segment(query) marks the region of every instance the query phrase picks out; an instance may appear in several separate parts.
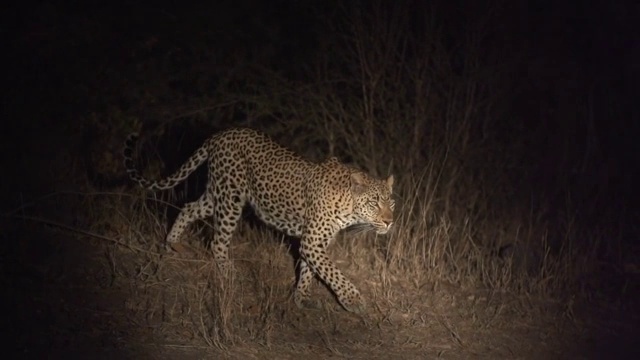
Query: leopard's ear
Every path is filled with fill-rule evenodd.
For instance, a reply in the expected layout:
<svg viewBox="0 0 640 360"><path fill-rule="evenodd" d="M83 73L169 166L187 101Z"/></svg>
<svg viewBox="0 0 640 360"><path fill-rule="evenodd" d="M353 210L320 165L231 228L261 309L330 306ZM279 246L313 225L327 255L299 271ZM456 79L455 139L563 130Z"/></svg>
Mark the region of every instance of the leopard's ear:
<svg viewBox="0 0 640 360"><path fill-rule="evenodd" d="M388 187L390 192L392 192L392 190L394 182L394 177L395 176L391 175L386 179L386 183Z"/></svg>
<svg viewBox="0 0 640 360"><path fill-rule="evenodd" d="M352 193L356 194L354 195L359 195L365 192L367 187L367 180L363 173L359 172L355 172L351 174L351 187Z"/></svg>

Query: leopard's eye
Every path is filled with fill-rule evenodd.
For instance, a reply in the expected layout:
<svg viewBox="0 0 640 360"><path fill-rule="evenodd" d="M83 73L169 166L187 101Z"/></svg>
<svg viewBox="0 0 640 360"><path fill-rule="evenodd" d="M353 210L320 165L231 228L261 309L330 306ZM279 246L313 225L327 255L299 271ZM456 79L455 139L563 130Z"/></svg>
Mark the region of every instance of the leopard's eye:
<svg viewBox="0 0 640 360"><path fill-rule="evenodd" d="M395 201L393 200L389 200L389 206L391 210L394 210L395 206Z"/></svg>
<svg viewBox="0 0 640 360"><path fill-rule="evenodd" d="M369 200L371 201L368 201L367 205L371 207L376 207L378 206L378 202L374 200Z"/></svg>

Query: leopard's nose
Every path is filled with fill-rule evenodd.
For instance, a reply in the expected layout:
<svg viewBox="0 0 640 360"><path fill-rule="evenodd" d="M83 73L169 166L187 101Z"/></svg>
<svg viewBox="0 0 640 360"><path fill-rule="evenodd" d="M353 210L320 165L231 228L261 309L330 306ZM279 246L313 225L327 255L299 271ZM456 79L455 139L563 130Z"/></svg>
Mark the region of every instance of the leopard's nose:
<svg viewBox="0 0 640 360"><path fill-rule="evenodd" d="M389 232L393 223L393 221L391 220L381 220L379 224L380 224L376 231L379 234L385 234Z"/></svg>

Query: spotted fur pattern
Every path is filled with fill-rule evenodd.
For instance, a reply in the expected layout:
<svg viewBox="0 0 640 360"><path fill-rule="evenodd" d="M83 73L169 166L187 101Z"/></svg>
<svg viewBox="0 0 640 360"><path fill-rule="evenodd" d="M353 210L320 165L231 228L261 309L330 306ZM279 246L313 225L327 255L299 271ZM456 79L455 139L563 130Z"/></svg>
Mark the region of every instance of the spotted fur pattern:
<svg viewBox="0 0 640 360"><path fill-rule="evenodd" d="M341 163L334 157L320 163L309 162L291 151L279 145L263 134L254 130L241 128L228 130L211 136L172 176L154 182L144 178L135 167L132 157L137 135L129 135L124 152L126 170L133 181L150 190L162 190L172 188L184 180L201 164L208 160L208 181L206 190L199 199L184 206L168 234L166 240L169 247L177 243L188 225L197 220L212 216L214 220L214 238L211 245L214 258L223 268L228 265L229 244L245 204L249 203L262 221L291 236L300 237L300 273L294 294L295 303L300 307L309 305L309 287L315 274L329 286L345 309L356 312L363 311L365 304L359 292L327 256L327 248L340 230L353 225L370 228L381 234L387 233L393 224L394 202L392 198L393 175L381 180Z"/></svg>

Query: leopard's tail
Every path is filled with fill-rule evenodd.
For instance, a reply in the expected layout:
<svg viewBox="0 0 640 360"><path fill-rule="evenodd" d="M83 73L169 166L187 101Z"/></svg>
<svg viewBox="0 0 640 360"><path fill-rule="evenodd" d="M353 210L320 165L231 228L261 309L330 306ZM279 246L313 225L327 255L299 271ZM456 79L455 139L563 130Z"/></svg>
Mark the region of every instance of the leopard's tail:
<svg viewBox="0 0 640 360"><path fill-rule="evenodd" d="M126 138L125 145L123 152L125 168L130 178L144 188L151 190L162 190L171 189L184 180L203 163L208 159L208 154L205 146L200 147L178 170L171 175L163 179L153 181L144 177L136 167L133 158L134 149L138 139L138 133L132 133Z"/></svg>

